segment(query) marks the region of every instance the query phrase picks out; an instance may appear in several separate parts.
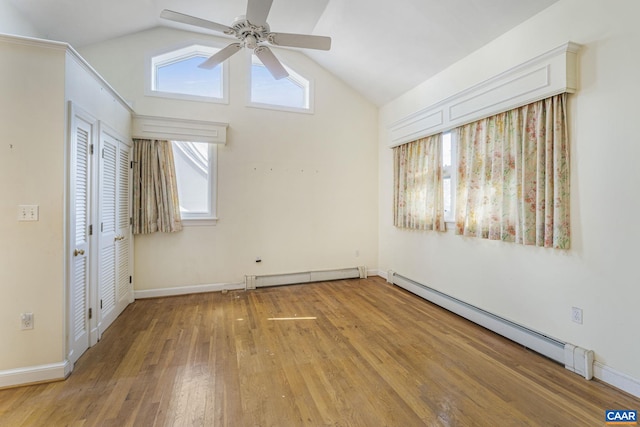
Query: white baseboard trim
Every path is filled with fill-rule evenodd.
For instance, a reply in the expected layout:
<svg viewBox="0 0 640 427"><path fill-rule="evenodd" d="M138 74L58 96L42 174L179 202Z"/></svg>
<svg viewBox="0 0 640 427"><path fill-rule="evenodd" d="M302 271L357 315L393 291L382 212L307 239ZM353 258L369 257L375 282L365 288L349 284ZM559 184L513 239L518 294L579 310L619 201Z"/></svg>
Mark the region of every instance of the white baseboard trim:
<svg viewBox="0 0 640 427"><path fill-rule="evenodd" d="M247 289L244 282L240 282L238 283L224 283L186 286L178 287L143 290L134 290L134 299L140 299L184 295L197 293L216 292L227 290L242 290ZM381 274L376 270L366 270L368 276L377 275ZM295 280L290 283L299 283ZM366 269L366 267L357 267L362 268ZM323 273L321 271L315 273Z"/></svg>
<svg viewBox="0 0 640 427"><path fill-rule="evenodd" d="M541 333L520 325L446 294L424 284L414 281L395 272L389 271L387 280L396 285L452 312L509 339L518 343L560 363L565 363L565 343ZM575 363L571 360L571 367Z"/></svg>
<svg viewBox="0 0 640 427"><path fill-rule="evenodd" d="M589 379L594 377L612 386L640 398L640 380L611 368L594 359L594 353L568 343L562 343L554 339L502 318L465 303L422 284L418 283L399 275L390 269L385 276L388 281L488 329L493 331L564 365L568 369ZM379 272L380 277L384 277L384 272Z"/></svg>
<svg viewBox="0 0 640 427"><path fill-rule="evenodd" d="M244 283L221 283L217 284L208 284L156 289L142 290L134 290L134 295L135 299L140 299L160 297L184 295L198 293L217 292L225 290L241 290L245 289Z"/></svg>
<svg viewBox="0 0 640 427"><path fill-rule="evenodd" d="M371 269L373 270L368 270L368 275L371 276L377 276L381 277L386 280L388 280L388 277L387 272L381 270L377 270Z"/></svg>
<svg viewBox="0 0 640 427"><path fill-rule="evenodd" d="M621 390L640 398L640 380L631 377L621 372L615 370L607 366L600 362L595 361L593 367L594 377Z"/></svg>
<svg viewBox="0 0 640 427"><path fill-rule="evenodd" d="M61 380L65 379L70 373L72 369L71 364L67 361L58 363L33 366L0 371L0 389L5 388L23 385Z"/></svg>

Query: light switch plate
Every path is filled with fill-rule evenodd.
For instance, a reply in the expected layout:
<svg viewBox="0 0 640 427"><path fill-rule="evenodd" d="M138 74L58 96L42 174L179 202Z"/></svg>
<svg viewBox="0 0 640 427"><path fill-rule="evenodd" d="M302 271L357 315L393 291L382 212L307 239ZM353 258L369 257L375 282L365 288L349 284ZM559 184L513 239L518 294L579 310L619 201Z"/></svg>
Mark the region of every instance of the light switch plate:
<svg viewBox="0 0 640 427"><path fill-rule="evenodd" d="M39 205L18 205L18 221L39 221Z"/></svg>

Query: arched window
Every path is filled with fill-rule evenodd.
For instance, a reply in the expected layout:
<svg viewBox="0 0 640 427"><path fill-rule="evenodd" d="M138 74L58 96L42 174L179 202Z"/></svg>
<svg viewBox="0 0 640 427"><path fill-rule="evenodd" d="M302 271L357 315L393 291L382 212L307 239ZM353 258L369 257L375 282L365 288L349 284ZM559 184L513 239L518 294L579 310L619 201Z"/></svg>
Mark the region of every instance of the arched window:
<svg viewBox="0 0 640 427"><path fill-rule="evenodd" d="M249 104L258 107L278 109L290 111L312 112L312 101L311 97L312 91L312 84L310 80L303 77L285 65L285 68L290 75L277 81L255 55L252 55L250 78L250 97Z"/></svg>
<svg viewBox="0 0 640 427"><path fill-rule="evenodd" d="M202 69L197 66L219 50L213 47L193 44L192 45L156 55L150 58L147 91L148 95L182 99L228 103L227 76L227 64L222 64L212 69Z"/></svg>

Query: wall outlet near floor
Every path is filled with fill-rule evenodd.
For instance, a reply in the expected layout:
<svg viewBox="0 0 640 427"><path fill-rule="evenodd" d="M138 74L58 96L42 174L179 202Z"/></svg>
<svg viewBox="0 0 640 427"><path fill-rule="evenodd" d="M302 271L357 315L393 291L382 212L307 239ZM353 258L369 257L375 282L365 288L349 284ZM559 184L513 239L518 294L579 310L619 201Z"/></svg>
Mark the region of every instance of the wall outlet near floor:
<svg viewBox="0 0 640 427"><path fill-rule="evenodd" d="M24 330L33 329L34 327L34 322L33 313L22 313L20 318L21 322L21 329Z"/></svg>
<svg viewBox="0 0 640 427"><path fill-rule="evenodd" d="M580 308L576 307L572 307L571 316L571 320L576 323L581 324L583 323L583 310Z"/></svg>

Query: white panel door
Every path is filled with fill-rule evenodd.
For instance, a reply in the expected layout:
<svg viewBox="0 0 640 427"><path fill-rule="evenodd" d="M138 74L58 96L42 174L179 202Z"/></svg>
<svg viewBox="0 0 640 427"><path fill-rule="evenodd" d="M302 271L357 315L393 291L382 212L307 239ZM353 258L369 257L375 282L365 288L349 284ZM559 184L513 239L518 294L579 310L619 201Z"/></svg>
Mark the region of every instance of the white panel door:
<svg viewBox="0 0 640 427"><path fill-rule="evenodd" d="M90 345L89 303L90 299L90 250L91 236L90 232L91 182L91 151L96 122L88 115L72 105L70 111L71 121L70 136L70 218L68 253L70 275L69 280L68 320L68 352L67 357L71 364L75 363L78 359Z"/></svg>
<svg viewBox="0 0 640 427"><path fill-rule="evenodd" d="M116 249L117 227L117 189L118 167L118 139L101 129L100 136L100 157L99 202L98 244L99 248L98 267L98 286L99 296L98 307L99 311L98 324L99 335L106 330L117 316L116 303Z"/></svg>

